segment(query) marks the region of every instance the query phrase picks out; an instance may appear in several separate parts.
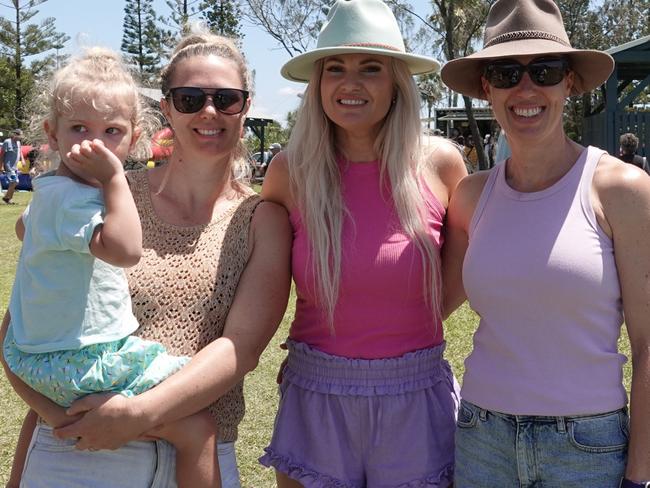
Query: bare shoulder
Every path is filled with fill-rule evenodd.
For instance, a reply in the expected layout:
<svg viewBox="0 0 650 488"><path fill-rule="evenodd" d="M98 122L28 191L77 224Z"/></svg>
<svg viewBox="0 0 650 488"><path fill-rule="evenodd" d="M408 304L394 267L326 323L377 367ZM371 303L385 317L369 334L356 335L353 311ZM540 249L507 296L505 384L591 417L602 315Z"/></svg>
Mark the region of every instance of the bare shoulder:
<svg viewBox="0 0 650 488"><path fill-rule="evenodd" d="M446 207L459 181L467 175L467 171L461 154L457 146L447 139L434 137L431 142L423 147L424 155L424 177L427 184Z"/></svg>
<svg viewBox="0 0 650 488"><path fill-rule="evenodd" d="M477 205L486 183L492 171L496 171L496 167L488 171L481 171L467 176L460 181L454 193L450 203L448 216L449 222L466 230L468 229Z"/></svg>
<svg viewBox="0 0 650 488"><path fill-rule="evenodd" d="M287 152L283 151L275 156L272 161L267 170L262 188L261 196L265 201L274 202L279 204L290 210L293 205L290 192L290 181Z"/></svg>
<svg viewBox="0 0 650 488"><path fill-rule="evenodd" d="M650 177L641 169L631 164L625 163L610 155L606 154L600 159L594 174L593 185L596 195L597 202L601 204L607 220L611 220L611 216L619 212L629 213L634 216L639 212L647 209L650 204Z"/></svg>
<svg viewBox="0 0 650 488"><path fill-rule="evenodd" d="M460 149L450 140L439 137L434 137L430 143L424 146L424 154L427 168L437 173L454 172L465 168L465 166Z"/></svg>
<svg viewBox="0 0 650 488"><path fill-rule="evenodd" d="M251 222L252 231L256 234L263 235L276 233L280 234L284 230L289 229L289 222L288 213L285 207L277 203L270 201L261 201L255 209Z"/></svg>
<svg viewBox="0 0 650 488"><path fill-rule="evenodd" d="M478 201L488 179L492 171L496 171L496 167L490 170L474 173L464 178L459 182L455 196L459 199L475 205Z"/></svg>

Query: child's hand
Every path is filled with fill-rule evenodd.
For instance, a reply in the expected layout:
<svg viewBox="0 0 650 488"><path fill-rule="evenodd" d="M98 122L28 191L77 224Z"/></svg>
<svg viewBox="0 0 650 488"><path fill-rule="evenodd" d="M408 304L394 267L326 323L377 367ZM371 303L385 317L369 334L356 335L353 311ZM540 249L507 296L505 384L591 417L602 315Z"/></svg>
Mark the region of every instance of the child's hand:
<svg viewBox="0 0 650 488"><path fill-rule="evenodd" d="M67 155L67 165L70 170L78 176L89 181L97 181L102 185L108 182L116 175L124 174L123 164L104 144L99 138L92 141L86 140L79 144L75 144Z"/></svg>

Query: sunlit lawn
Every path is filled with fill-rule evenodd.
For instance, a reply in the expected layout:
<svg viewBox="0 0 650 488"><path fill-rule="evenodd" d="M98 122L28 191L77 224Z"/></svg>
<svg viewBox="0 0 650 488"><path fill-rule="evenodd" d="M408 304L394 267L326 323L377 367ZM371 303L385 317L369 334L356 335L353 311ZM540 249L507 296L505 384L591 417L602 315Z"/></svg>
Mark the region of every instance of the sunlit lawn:
<svg viewBox="0 0 650 488"><path fill-rule="evenodd" d="M241 426L237 447L243 486L249 488L263 488L275 486L272 470L262 468L257 462L257 458L261 455L270 438L277 402L277 386L275 380L276 374L285 352L279 349L279 344L287 335L288 327L294 312L293 297L280 329L263 355L257 369L246 378L245 391L247 406L246 415ZM12 206L0 205L0 306L5 309L9 298L19 246L12 227L31 196L31 193L18 193L16 200L19 205ZM24 406L12 391L4 377L0 373L0 485L4 485L8 477L15 443L25 410ZM448 346L446 354L458 378L462 377L464 359L471 350L471 336L477 324L477 316L465 305L454 314L445 324ZM621 341L621 347L625 352L629 351L626 336ZM625 372L627 385L629 390L630 371L628 366Z"/></svg>

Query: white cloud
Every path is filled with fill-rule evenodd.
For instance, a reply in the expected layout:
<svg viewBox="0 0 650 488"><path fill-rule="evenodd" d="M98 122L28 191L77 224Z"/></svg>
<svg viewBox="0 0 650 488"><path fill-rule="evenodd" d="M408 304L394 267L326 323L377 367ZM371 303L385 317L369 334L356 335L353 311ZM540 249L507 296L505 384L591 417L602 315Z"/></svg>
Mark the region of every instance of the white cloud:
<svg viewBox="0 0 650 488"><path fill-rule="evenodd" d="M298 96L298 95L303 93L304 89L305 88L299 88L292 86L283 86L285 87L280 88L277 93L281 96Z"/></svg>

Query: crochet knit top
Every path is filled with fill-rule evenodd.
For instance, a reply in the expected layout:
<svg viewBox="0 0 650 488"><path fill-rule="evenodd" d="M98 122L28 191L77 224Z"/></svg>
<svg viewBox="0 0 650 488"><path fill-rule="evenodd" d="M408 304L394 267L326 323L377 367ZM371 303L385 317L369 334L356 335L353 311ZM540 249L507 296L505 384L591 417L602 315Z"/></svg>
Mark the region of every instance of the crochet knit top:
<svg viewBox="0 0 650 488"><path fill-rule="evenodd" d="M161 342L171 354L191 356L222 335L226 318L230 309L240 277L249 259L249 228L253 213L260 200L256 194L242 195L230 208L207 224L188 226L172 225L160 219L153 208L146 170L127 173L127 177L141 220L143 235L143 254L139 263L127 271L134 313L140 325L136 335L146 339ZM240 382L208 408L218 425L219 441L234 441L237 437L237 428L244 415L243 381Z"/></svg>

